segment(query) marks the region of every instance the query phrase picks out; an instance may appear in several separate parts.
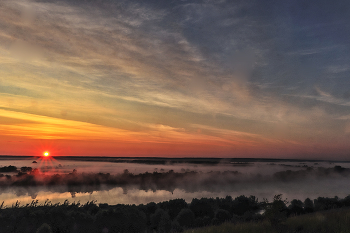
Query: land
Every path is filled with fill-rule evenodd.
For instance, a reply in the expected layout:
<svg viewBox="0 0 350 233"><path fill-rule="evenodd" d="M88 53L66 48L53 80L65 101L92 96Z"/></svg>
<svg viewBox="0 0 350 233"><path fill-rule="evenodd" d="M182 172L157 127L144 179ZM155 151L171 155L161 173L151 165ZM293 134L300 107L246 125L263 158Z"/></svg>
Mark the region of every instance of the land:
<svg viewBox="0 0 350 233"><path fill-rule="evenodd" d="M226 222L221 225L217 226L213 226L187 230L184 233L256 233L294 233L298 232L303 233L350 233L350 208L343 208L341 209L335 209L291 217L284 222L280 224L275 226L271 225L269 221L265 220L260 222L252 222L236 223Z"/></svg>
<svg viewBox="0 0 350 233"><path fill-rule="evenodd" d="M260 158L179 158L157 157L114 157L92 156L55 156L54 158L57 160L80 161L102 162L125 163L154 164L152 165L179 164L183 163L196 164L209 165L226 164L246 164L250 165L255 162L279 163L296 162L300 163L311 162L315 163L324 162L334 163L338 162L343 163L348 163L349 161L322 160L314 160L292 159L282 159ZM0 160L34 160L40 158L37 156L12 156L0 155Z"/></svg>
<svg viewBox="0 0 350 233"><path fill-rule="evenodd" d="M38 201L34 200L29 204L23 206L18 202L10 207L0 206L0 232L15 233L35 232L39 233L48 232L54 233L69 232L83 233L116 232L134 233L141 232L157 232L161 233L170 232L200 233L223 232L266 232L279 233L306 232L310 233L317 232L349 232L350 226L350 196L343 198L326 198L320 197L314 200L307 199L303 201L294 199L290 203L283 199L282 195L275 195L272 202L265 200L259 202L254 196L247 197L241 196L234 198L230 196L223 198L209 198L193 199L189 204L182 199L178 199L157 203L152 202L147 204L133 205L109 205L92 201L84 204L66 201L54 204L47 200L44 204L38 205Z"/></svg>

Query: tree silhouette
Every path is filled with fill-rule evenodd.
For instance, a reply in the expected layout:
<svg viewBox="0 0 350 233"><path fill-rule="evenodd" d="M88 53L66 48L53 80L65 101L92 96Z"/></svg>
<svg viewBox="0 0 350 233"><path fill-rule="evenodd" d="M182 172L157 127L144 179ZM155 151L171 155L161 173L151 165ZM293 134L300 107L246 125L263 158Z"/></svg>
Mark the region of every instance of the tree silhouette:
<svg viewBox="0 0 350 233"><path fill-rule="evenodd" d="M151 224L151 228L156 230L157 232L161 233L165 233L170 231L171 227L171 223L170 216L162 209L157 209L153 215L152 214L150 218Z"/></svg>
<svg viewBox="0 0 350 233"><path fill-rule="evenodd" d="M193 212L189 209L182 209L176 218L177 222L179 223L181 227L188 228L193 226L195 221L195 216Z"/></svg>
<svg viewBox="0 0 350 233"><path fill-rule="evenodd" d="M265 209L265 213L264 213L267 219L270 221L271 225L276 225L285 220L286 220L288 212L286 205L288 203L286 200L282 200L282 194L278 194L280 195L275 195L272 203L266 203Z"/></svg>
<svg viewBox="0 0 350 233"><path fill-rule="evenodd" d="M214 216L214 211L208 199L207 198L203 198L199 200L195 198L196 199L193 199L190 205L190 209L192 210L196 217L203 217L208 216L211 220Z"/></svg>
<svg viewBox="0 0 350 233"><path fill-rule="evenodd" d="M293 199L290 204L289 208L292 214L297 215L303 214L304 212L304 203L302 201L295 199Z"/></svg>
<svg viewBox="0 0 350 233"><path fill-rule="evenodd" d="M231 215L230 214L227 210L219 209L216 214L215 216L218 220L221 224L222 223L231 219Z"/></svg>
<svg viewBox="0 0 350 233"><path fill-rule="evenodd" d="M304 202L304 209L306 213L310 213L314 211L314 205L313 201L309 198L306 198Z"/></svg>

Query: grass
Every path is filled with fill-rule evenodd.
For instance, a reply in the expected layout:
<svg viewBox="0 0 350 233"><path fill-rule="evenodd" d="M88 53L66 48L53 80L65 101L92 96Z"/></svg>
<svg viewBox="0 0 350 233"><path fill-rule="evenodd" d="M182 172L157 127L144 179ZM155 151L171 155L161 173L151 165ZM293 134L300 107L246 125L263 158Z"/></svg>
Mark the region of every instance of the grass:
<svg viewBox="0 0 350 233"><path fill-rule="evenodd" d="M271 226L267 221L262 221L264 222L254 223L240 223L236 224L230 223L225 223L219 226L213 226L195 229L191 229L184 232L185 233L228 233L232 232L237 233L253 233L257 232L262 233L273 232L273 228Z"/></svg>
<svg viewBox="0 0 350 233"><path fill-rule="evenodd" d="M276 226L272 226L268 221L244 223L239 223L235 224L227 222L219 226L212 226L203 228L193 229L185 231L185 233L271 233L334 233L350 233L350 208L344 208L342 209L338 209L320 212L298 216L288 218L286 221Z"/></svg>

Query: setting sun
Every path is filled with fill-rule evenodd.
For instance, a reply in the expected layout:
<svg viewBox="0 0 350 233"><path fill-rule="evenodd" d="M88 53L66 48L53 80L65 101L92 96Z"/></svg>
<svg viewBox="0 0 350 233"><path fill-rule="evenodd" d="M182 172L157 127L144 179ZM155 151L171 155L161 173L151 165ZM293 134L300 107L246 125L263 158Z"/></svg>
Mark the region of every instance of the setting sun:
<svg viewBox="0 0 350 233"><path fill-rule="evenodd" d="M49 152L47 151L46 151L42 154L46 157L50 156L49 155Z"/></svg>

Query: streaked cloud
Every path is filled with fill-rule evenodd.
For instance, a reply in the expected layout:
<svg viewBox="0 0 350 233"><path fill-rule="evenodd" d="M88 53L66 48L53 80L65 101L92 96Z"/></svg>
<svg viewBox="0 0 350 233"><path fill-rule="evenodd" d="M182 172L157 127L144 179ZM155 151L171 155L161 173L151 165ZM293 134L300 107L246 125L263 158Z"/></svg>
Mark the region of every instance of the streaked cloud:
<svg viewBox="0 0 350 233"><path fill-rule="evenodd" d="M119 130L86 123L43 116L4 110L0 110L0 116L2 117L16 119L22 121L22 123L2 125L1 130L1 135L7 135L25 137L37 139L56 139L93 140L105 140L110 139L127 141L132 140L132 141L137 140L132 133L124 130Z"/></svg>
<svg viewBox="0 0 350 233"><path fill-rule="evenodd" d="M0 109L3 119L15 119L24 123L6 124L0 121L2 135L24 135L32 138L92 140L126 140L144 142L193 145L197 142L224 147L236 145L266 145L271 148L275 145L309 147L307 143L343 141L346 124L342 118L350 114L348 95L349 47L346 37L350 32L346 24L348 15L341 12L336 15L325 10L331 8L335 12L344 1L333 4L319 3L319 8L303 8L298 0L290 5L283 1L273 5L256 1L179 1L175 2L133 1L108 1L89 2L77 0L67 1L2 0L0 5Z"/></svg>

